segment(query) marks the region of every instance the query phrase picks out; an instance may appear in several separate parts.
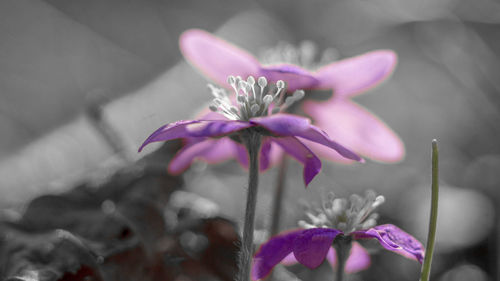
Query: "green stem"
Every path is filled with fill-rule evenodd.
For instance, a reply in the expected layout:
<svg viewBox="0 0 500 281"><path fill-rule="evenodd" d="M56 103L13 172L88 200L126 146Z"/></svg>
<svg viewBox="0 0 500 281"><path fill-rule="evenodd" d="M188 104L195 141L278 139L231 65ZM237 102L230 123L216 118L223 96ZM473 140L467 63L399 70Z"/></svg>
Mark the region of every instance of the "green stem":
<svg viewBox="0 0 500 281"><path fill-rule="evenodd" d="M438 166L438 152L437 141L434 139L432 142L432 188L431 209L429 227L425 257L422 268L421 276L420 281L428 281L429 279L434 248L435 242L436 232L437 226L438 204L439 189Z"/></svg>
<svg viewBox="0 0 500 281"><path fill-rule="evenodd" d="M258 158L261 144L261 138L260 134L251 131L243 137L249 154L249 171L248 188L247 199L244 223L243 233L240 257L240 269L237 281L250 281L250 272L251 260L253 253L253 242L254 226L256 206L258 186L259 166Z"/></svg>
<svg viewBox="0 0 500 281"><path fill-rule="evenodd" d="M345 272L344 268L352 246L351 241L352 243L352 238L349 236L345 236L341 234L341 235L337 236L335 240L334 241L334 247L336 251L337 258L337 262L336 281L342 281L344 277L344 272Z"/></svg>

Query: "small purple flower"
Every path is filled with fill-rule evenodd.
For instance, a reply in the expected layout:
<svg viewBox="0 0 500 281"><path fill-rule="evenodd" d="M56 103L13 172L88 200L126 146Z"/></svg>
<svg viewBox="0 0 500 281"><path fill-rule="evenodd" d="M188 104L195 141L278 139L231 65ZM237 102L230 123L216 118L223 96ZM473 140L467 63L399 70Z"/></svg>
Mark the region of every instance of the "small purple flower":
<svg viewBox="0 0 500 281"><path fill-rule="evenodd" d="M312 62L316 56L314 48L311 44L303 44L300 48L296 49L288 45L280 46L277 51L266 55L264 60L267 64L262 64L251 54L203 30L192 29L183 33L180 39L180 47L183 54L188 61L205 75L220 85L230 86L226 81L227 75L238 75L242 77L253 76L257 77L264 76L273 83L279 80L287 81L289 91L317 89L333 90L333 96L324 102L319 102L308 100L303 103L303 109L305 113L311 116L316 125L335 137L339 142L348 144L355 151L372 159L383 162L395 162L401 160L404 156L404 145L398 136L383 122L370 112L351 100L350 98L365 92L384 81L392 72L396 64L397 58L396 54L390 50L377 50L358 56L331 63L321 66ZM318 154L327 159L338 162L346 162L346 158L340 156L335 152L321 145L306 141L308 145Z"/></svg>
<svg viewBox="0 0 500 281"><path fill-rule="evenodd" d="M181 150L177 154L169 165L169 172L177 173L187 168L194 159L199 157L211 162L217 162L231 157L235 152L243 165L248 160L242 138L251 131L257 132L263 137L260 158L260 169L265 169L269 166L271 142L276 144L304 165L304 179L306 187L321 169L321 160L302 142L305 140L326 146L343 156L351 160L362 161L361 157L334 141L324 132L310 123L309 119L295 115L278 113L303 97L304 93L299 90L284 99L281 94L285 88L285 83L280 80L275 84L269 84L265 77L260 77L257 81L251 76L245 81L239 77L229 76L228 80L237 98L231 99L225 89L209 85L214 98L209 108L214 111L200 120L180 121L164 125L147 138L138 151L151 142L164 141L182 138L188 139L188 144Z"/></svg>
<svg viewBox="0 0 500 281"><path fill-rule="evenodd" d="M424 256L424 246L416 239L396 226L389 224L375 226L378 215L371 212L385 200L383 196L376 196L374 192L368 191L364 199L357 195L352 195L349 200L331 197L324 205L317 216L309 212L307 214L312 223L300 221L299 225L304 228L283 233L273 237L261 246L254 258L254 263L252 269L252 280L261 279L268 275L274 266L280 263L287 265L298 262L312 269L317 267L326 259L334 268L337 263L336 251L333 245L341 241L351 243L351 249L345 265L345 272L353 273L367 268L370 264L370 258L366 250L355 240L375 238L385 249L422 263Z"/></svg>

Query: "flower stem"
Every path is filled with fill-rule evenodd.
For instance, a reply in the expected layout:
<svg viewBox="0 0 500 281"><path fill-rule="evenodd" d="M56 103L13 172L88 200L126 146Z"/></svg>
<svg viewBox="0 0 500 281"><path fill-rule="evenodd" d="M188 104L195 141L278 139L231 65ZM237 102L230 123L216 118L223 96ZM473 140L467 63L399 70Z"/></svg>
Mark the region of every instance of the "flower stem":
<svg viewBox="0 0 500 281"><path fill-rule="evenodd" d="M284 196L285 178L288 165L288 159L287 155L283 152L281 159L279 167L278 176L276 182L275 191L272 206L272 215L271 220L272 220L269 233L271 237L275 235L279 232L279 225L281 218L281 213L283 198Z"/></svg>
<svg viewBox="0 0 500 281"><path fill-rule="evenodd" d="M422 268L421 276L420 281L428 281L429 279L434 248L435 242L437 224L438 204L439 187L438 178L438 152L437 141L434 139L432 142L432 189L431 208L428 237L427 240L426 252Z"/></svg>
<svg viewBox="0 0 500 281"><path fill-rule="evenodd" d="M253 240L256 205L258 187L259 165L259 154L261 143L261 137L259 133L249 131L247 135L244 136L244 140L249 154L249 171L248 188L246 208L244 222L243 234L240 257L240 269L237 281L249 281L250 273L251 260L253 252Z"/></svg>
<svg viewBox="0 0 500 281"><path fill-rule="evenodd" d="M336 251L337 259L337 266L336 277L335 281L342 281L344 277L344 274L345 270L344 270L346 262L349 256L350 251L352 246L352 239L350 236L338 235L334 241L334 247Z"/></svg>

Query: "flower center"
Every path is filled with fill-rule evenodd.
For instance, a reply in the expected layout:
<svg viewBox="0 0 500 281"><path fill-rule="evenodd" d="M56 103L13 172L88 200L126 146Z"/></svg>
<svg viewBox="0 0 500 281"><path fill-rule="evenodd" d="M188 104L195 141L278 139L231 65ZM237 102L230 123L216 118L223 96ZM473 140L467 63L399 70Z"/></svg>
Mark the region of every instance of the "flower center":
<svg viewBox="0 0 500 281"><path fill-rule="evenodd" d="M260 61L265 64L273 64L286 63L300 66L310 70L315 70L338 59L338 52L333 48L329 48L320 53L317 44L308 40L303 41L297 46L291 44L286 42L279 42L276 46L263 51L260 57Z"/></svg>
<svg viewBox="0 0 500 281"><path fill-rule="evenodd" d="M274 114L282 111L289 107L294 103L304 97L304 90L297 90L292 94L283 99L282 94L286 93L286 86L284 81L279 80L275 83L269 83L265 77L258 77L257 82L253 76L249 76L246 81L240 77L228 76L228 82L232 87L236 97L235 101L229 97L227 90L210 84L208 85L214 98L209 107L211 111L217 112L232 120L238 120L247 121L254 117L266 116L270 114Z"/></svg>
<svg viewBox="0 0 500 281"><path fill-rule="evenodd" d="M324 202L321 209L317 209L315 213L307 211L306 214L312 223L309 223L302 220L297 224L304 228L314 228L316 227L331 228L342 230L347 235L354 231L362 229L368 229L376 225L376 221L378 217L377 213L372 212L385 201L384 196L378 195L373 191L370 190L366 192L364 197L356 194L351 195L348 200L344 198L335 198L334 194L330 193L328 196L328 200Z"/></svg>

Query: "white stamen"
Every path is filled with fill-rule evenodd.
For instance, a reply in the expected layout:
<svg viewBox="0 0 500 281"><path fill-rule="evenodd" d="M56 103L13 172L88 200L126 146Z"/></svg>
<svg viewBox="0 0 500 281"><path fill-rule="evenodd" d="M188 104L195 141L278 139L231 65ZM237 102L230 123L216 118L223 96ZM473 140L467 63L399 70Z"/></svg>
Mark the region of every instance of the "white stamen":
<svg viewBox="0 0 500 281"><path fill-rule="evenodd" d="M307 41L302 41L299 47L300 49L300 55L301 65L306 66L312 66L314 61L314 59L317 53L317 46L312 41L306 40Z"/></svg>
<svg viewBox="0 0 500 281"><path fill-rule="evenodd" d="M310 224L302 220L298 222L299 227L306 229L316 228L316 226L312 224Z"/></svg>
<svg viewBox="0 0 500 281"><path fill-rule="evenodd" d="M279 96L286 88L286 83L280 79L276 84L271 84L269 88L274 89L275 93L266 94L266 89L268 82L264 76L257 79L252 76L247 77L245 81L239 76L229 76L227 81L233 89L233 92L236 96L230 99L226 90L210 84L208 86L214 98L208 109L212 111L220 113L230 119L235 120L241 120L248 121L250 118L269 115L280 111L280 107L276 103ZM301 93L295 93L289 97L287 104L289 104L301 97ZM274 101L274 108L270 113L268 109Z"/></svg>
<svg viewBox="0 0 500 281"><path fill-rule="evenodd" d="M349 201L343 198L335 198L333 193L328 195L328 200L322 204L322 208L316 210L315 212L307 211L306 214L312 224L318 227L327 227L339 229L348 234L353 231L364 229L368 229L376 225L378 215L372 212L376 207L383 203L385 197L381 196L377 196L373 191L366 192L364 197L354 194L349 197Z"/></svg>
<svg viewBox="0 0 500 281"><path fill-rule="evenodd" d="M266 105L268 105L273 101L273 97L271 95L268 95L264 96L263 100Z"/></svg>
<svg viewBox="0 0 500 281"><path fill-rule="evenodd" d="M246 89L246 82L242 80L239 80L238 85L238 90L243 91L247 90ZM238 94L240 94L239 92Z"/></svg>
<svg viewBox="0 0 500 281"><path fill-rule="evenodd" d="M258 85L262 88L266 87L267 83L267 79L266 78L261 76L261 77L258 78Z"/></svg>
<svg viewBox="0 0 500 281"><path fill-rule="evenodd" d="M273 95L273 99L277 100L281 92L282 88L280 88L278 87L275 94Z"/></svg>
<svg viewBox="0 0 500 281"><path fill-rule="evenodd" d="M263 63L275 65L283 63L294 64L310 70L316 70L325 65L329 64L338 59L338 51L332 48L325 49L321 55L318 51L317 44L311 41L305 40L295 46L289 43L283 42L279 42L275 47L265 50L262 54L260 59Z"/></svg>
<svg viewBox="0 0 500 281"><path fill-rule="evenodd" d="M385 197L381 195L377 196L371 207L374 208L376 208L385 202Z"/></svg>
<svg viewBox="0 0 500 281"><path fill-rule="evenodd" d="M260 110L260 106L257 104L253 104L250 109L253 115L254 115Z"/></svg>
<svg viewBox="0 0 500 281"><path fill-rule="evenodd" d="M277 88L280 90L284 88L285 86L285 82L282 80L278 80L276 84Z"/></svg>
<svg viewBox="0 0 500 281"><path fill-rule="evenodd" d="M347 200L343 198L337 198L333 200L332 205L332 211L336 214L340 214L347 206Z"/></svg>
<svg viewBox="0 0 500 281"><path fill-rule="evenodd" d="M238 114L238 109L236 107L232 106L231 105L230 110L231 112L235 114Z"/></svg>
<svg viewBox="0 0 500 281"><path fill-rule="evenodd" d="M253 76L249 76L247 79L247 82L250 86L253 99L257 100L259 99L258 95L255 90L255 78Z"/></svg>
<svg viewBox="0 0 500 281"><path fill-rule="evenodd" d="M299 100L303 98L305 95L305 94L304 90L296 90L293 94L293 96L295 100Z"/></svg>
<svg viewBox="0 0 500 281"><path fill-rule="evenodd" d="M295 99L292 97L294 96L290 96L286 98L285 101L284 105L285 107L289 107L290 105L294 103Z"/></svg>
<svg viewBox="0 0 500 281"><path fill-rule="evenodd" d="M238 103L241 103L242 104L246 102L246 98L244 96L240 95L236 97L238 98L237 99Z"/></svg>
<svg viewBox="0 0 500 281"><path fill-rule="evenodd" d="M210 110L214 112L217 112L218 108L216 105L212 104L210 104L209 107Z"/></svg>
<svg viewBox="0 0 500 281"><path fill-rule="evenodd" d="M252 76L248 76L247 81L248 84L253 85L255 84L255 78Z"/></svg>

